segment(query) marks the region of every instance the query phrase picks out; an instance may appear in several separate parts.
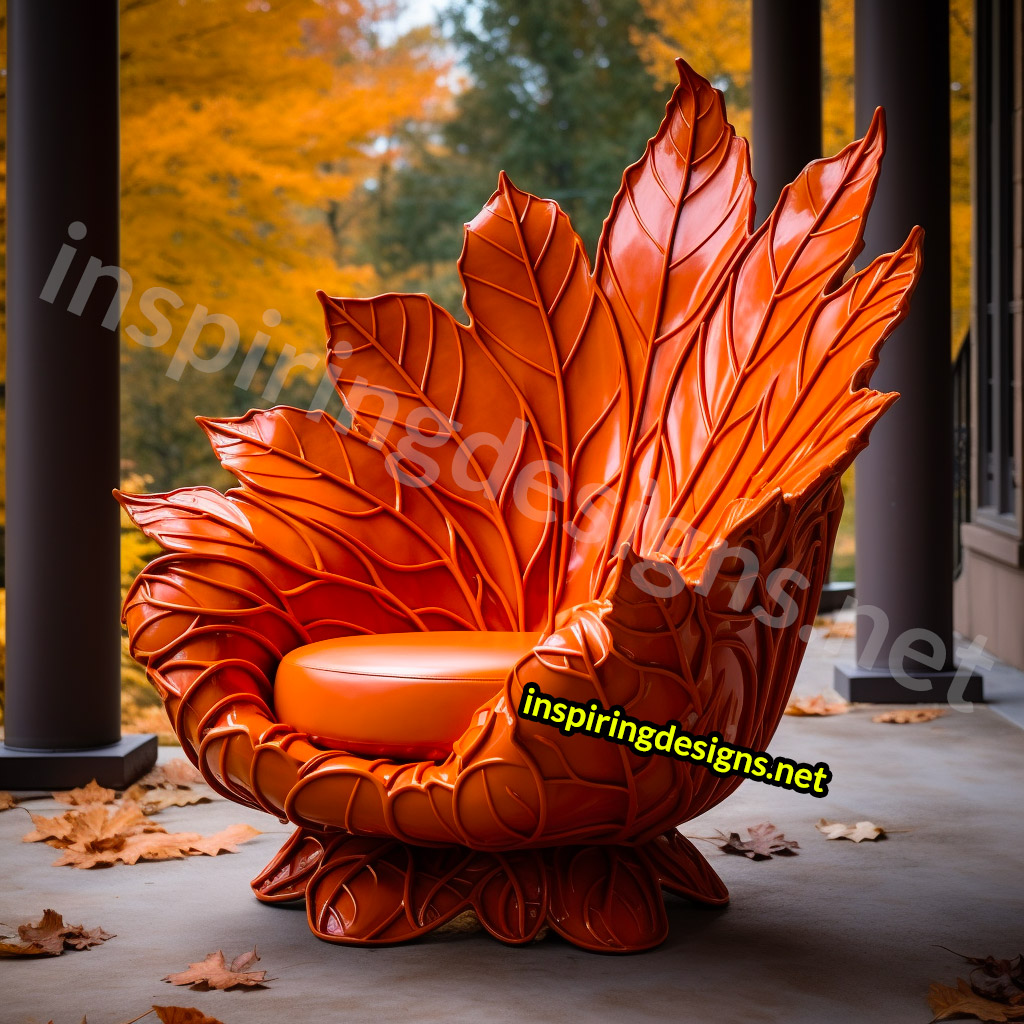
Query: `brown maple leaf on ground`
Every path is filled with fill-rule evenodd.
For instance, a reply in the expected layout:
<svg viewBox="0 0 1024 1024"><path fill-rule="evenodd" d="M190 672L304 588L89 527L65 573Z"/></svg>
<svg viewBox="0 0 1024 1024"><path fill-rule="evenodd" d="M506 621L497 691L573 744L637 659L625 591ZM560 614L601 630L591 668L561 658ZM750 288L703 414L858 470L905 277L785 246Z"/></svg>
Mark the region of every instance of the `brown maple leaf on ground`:
<svg viewBox="0 0 1024 1024"><path fill-rule="evenodd" d="M813 696L792 698L787 705L784 713L793 716L828 716L849 712L850 704L841 698L831 700L823 694Z"/></svg>
<svg viewBox="0 0 1024 1024"><path fill-rule="evenodd" d="M742 841L736 832L727 834L719 832L717 837L711 837L723 852L747 857L752 860L763 860L770 859L774 856L795 856L799 845L796 841L786 840L783 834L771 823L766 822L746 828L750 838Z"/></svg>
<svg viewBox="0 0 1024 1024"><path fill-rule="evenodd" d="M23 924L16 927L21 942L0 941L0 956L8 957L23 956L54 956L63 954L66 949L83 950L91 948L115 936L98 927L87 931L82 925L68 925L64 923L62 915L51 909L45 909L41 920L35 924Z"/></svg>
<svg viewBox="0 0 1024 1024"><path fill-rule="evenodd" d="M204 782L201 774L192 764L183 758L176 758L154 768L135 784L145 788L185 788Z"/></svg>
<svg viewBox="0 0 1024 1024"><path fill-rule="evenodd" d="M220 1020L208 1016L198 1009L189 1007L163 1006L154 1005L151 1012L155 1012L163 1024L223 1024Z"/></svg>
<svg viewBox="0 0 1024 1024"><path fill-rule="evenodd" d="M141 783L132 786L123 793L123 800L135 803L147 814L153 814L172 806L183 806L212 801L212 794L185 787L165 788L145 788Z"/></svg>
<svg viewBox="0 0 1024 1024"><path fill-rule="evenodd" d="M968 982L958 977L956 988L932 982L929 990L928 1001L934 1015L932 1023L955 1017L968 1016L983 1021L999 1023L1024 1020L1024 1005L1017 1005L999 1002L981 995L974 991Z"/></svg>
<svg viewBox="0 0 1024 1024"><path fill-rule="evenodd" d="M163 827L145 817L139 806L129 804L109 809L103 806L94 806L79 810L72 810L51 818L40 815L30 815L35 829L21 838L23 842L44 842L58 848L73 847L92 850L112 849L120 845L126 836L144 832L164 832Z"/></svg>
<svg viewBox="0 0 1024 1024"><path fill-rule="evenodd" d="M252 951L241 954L228 965L223 952L219 950L206 956L203 961L189 964L187 970L166 976L162 980L178 986L188 985L196 990L216 989L225 990L237 987L267 987L266 970L248 971L247 968L260 959L255 946Z"/></svg>
<svg viewBox="0 0 1024 1024"><path fill-rule="evenodd" d="M877 723L906 724L928 722L947 714L947 710L943 708L902 708L881 713L872 717L872 721Z"/></svg>
<svg viewBox="0 0 1024 1024"><path fill-rule="evenodd" d="M114 790L99 785L94 778L86 786L64 791L55 792L51 795L58 802L73 806L79 806L100 805L113 803L117 797Z"/></svg>
<svg viewBox="0 0 1024 1024"><path fill-rule="evenodd" d="M847 839L857 843L867 840L875 841L886 837L886 831L882 828L869 821L861 821L853 825L837 822L830 822L823 818L814 827L830 840Z"/></svg>
<svg viewBox="0 0 1024 1024"><path fill-rule="evenodd" d="M856 635L856 623L847 621L827 621L822 624L826 626L826 630L824 634L825 638L854 638Z"/></svg>
<svg viewBox="0 0 1024 1024"><path fill-rule="evenodd" d="M148 815L172 806L184 806L213 800L214 792L206 787L200 773L185 759L177 758L155 768L123 793L122 799L139 804ZM191 788L198 784L204 784L201 790Z"/></svg>
<svg viewBox="0 0 1024 1024"><path fill-rule="evenodd" d="M17 806L17 802L11 793L4 791L0 791L0 812Z"/></svg>
<svg viewBox="0 0 1024 1024"><path fill-rule="evenodd" d="M137 805L125 804L111 810L97 805L78 811L73 810L54 818L32 815L35 830L22 837L25 842L43 842L64 852L53 866L69 866L85 869L110 866L116 863L132 865L140 860L157 861L200 855L216 856L221 853L236 853L238 845L260 834L259 830L244 824L233 825L212 836L195 833L171 833L145 816Z"/></svg>
<svg viewBox="0 0 1024 1024"><path fill-rule="evenodd" d="M53 862L53 866L69 866L81 869L88 869L113 866L116 862L134 866L139 860L156 861L182 859L188 855L187 846L183 847L180 837L162 832L126 836L113 847L105 849L77 848L77 844L65 849L60 858Z"/></svg>
<svg viewBox="0 0 1024 1024"><path fill-rule="evenodd" d="M129 836L116 848L101 850L79 850L73 846L66 849L61 858L54 862L54 866L71 866L84 869L111 866L116 863L133 865L140 861L160 861L198 855L216 856L222 853L237 853L238 845L260 834L259 830L244 824L235 824L212 836L205 836L195 833L148 833Z"/></svg>
<svg viewBox="0 0 1024 1024"><path fill-rule="evenodd" d="M948 950L973 968L970 974L970 985L977 994L999 1001L1016 1005L1024 1005L1024 954L1019 954L1013 958L1002 959L991 956L973 957Z"/></svg>
<svg viewBox="0 0 1024 1024"><path fill-rule="evenodd" d="M197 835L192 837L190 843L190 852L210 856L216 856L222 853L235 853L239 844L243 843L263 833L247 824L238 823L230 826L211 836L206 837Z"/></svg>

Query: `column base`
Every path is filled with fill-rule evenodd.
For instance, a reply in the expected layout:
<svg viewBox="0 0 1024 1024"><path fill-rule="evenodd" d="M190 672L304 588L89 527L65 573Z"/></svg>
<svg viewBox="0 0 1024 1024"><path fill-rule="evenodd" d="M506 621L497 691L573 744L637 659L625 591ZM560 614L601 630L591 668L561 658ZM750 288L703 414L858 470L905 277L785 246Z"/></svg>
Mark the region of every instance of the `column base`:
<svg viewBox="0 0 1024 1024"><path fill-rule="evenodd" d="M854 582L830 582L823 585L819 601L819 614L837 611L841 609L856 596Z"/></svg>
<svg viewBox="0 0 1024 1024"><path fill-rule="evenodd" d="M894 704L983 702L982 676L963 665L955 670L908 674L913 683L913 688L905 677L901 680L888 670L865 669L856 664L837 664L834 668L834 688L844 699L854 702Z"/></svg>
<svg viewBox="0 0 1024 1024"><path fill-rule="evenodd" d="M94 778L100 785L115 789L125 789L149 770L156 762L158 743L155 735L129 735L112 745L69 751L31 750L14 749L0 742L0 790L66 789L84 785Z"/></svg>

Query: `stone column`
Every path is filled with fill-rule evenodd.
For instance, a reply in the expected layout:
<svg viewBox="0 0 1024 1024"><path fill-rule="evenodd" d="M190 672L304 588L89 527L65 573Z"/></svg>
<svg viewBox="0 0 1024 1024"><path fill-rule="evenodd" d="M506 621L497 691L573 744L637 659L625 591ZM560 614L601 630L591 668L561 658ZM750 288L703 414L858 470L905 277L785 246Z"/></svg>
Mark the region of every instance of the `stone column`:
<svg viewBox="0 0 1024 1024"><path fill-rule="evenodd" d="M772 211L783 187L791 182L807 163L822 156L820 0L752 0L752 171L757 184L757 222L762 223Z"/></svg>
<svg viewBox="0 0 1024 1024"><path fill-rule="evenodd" d="M856 462L856 520L857 664L836 668L836 688L851 700L906 703L981 698L981 679L967 670L957 674L952 658L952 415L950 321L949 62L948 0L855 0L856 117L859 134L864 132L877 105L886 108L888 142L879 185L865 234L866 253L873 255L899 248L913 224L924 226L924 268L907 318L886 343L871 386L901 392L901 398L873 430L871 444Z"/></svg>
<svg viewBox="0 0 1024 1024"><path fill-rule="evenodd" d="M149 767L156 757L155 737L120 738L119 519L111 493L119 478L119 326L107 314L118 293L119 227L119 85L118 0L70 3L59 0L8 0L7 465L7 651L4 746L0 747L0 789L67 787L96 779L120 787ZM90 269L111 268L97 277L91 296L79 313L74 298Z"/></svg>

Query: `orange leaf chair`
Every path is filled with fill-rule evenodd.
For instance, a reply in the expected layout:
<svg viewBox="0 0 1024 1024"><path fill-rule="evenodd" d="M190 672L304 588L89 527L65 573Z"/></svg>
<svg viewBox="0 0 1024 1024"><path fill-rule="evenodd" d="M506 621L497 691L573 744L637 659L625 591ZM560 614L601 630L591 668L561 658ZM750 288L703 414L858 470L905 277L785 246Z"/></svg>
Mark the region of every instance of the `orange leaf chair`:
<svg viewBox="0 0 1024 1024"><path fill-rule="evenodd" d="M167 550L137 577L123 608L134 656L147 668L186 752L220 794L295 823L296 832L252 886L261 901L306 900L311 930L328 941L374 946L414 939L469 908L504 943L529 943L545 924L579 947L613 953L651 948L668 933L662 889L713 905L727 901L725 885L676 827L724 799L740 779L523 718L516 713L527 683L560 698L620 707L628 714L763 751L776 729L807 640L842 509L841 476L894 396L866 388L881 342L903 316L920 267L920 233L843 281L858 250L885 143L881 111L862 140L804 170L757 231L747 146L727 122L721 95L680 60L680 79L659 132L623 177L591 271L582 245L559 206L517 190L504 175L482 213L467 226L460 264L468 327L423 296L392 294L361 300L326 298L328 365L351 415L351 426L285 406L232 419L200 420L220 460L241 485L225 493L200 486L157 495L117 495L135 522Z"/></svg>

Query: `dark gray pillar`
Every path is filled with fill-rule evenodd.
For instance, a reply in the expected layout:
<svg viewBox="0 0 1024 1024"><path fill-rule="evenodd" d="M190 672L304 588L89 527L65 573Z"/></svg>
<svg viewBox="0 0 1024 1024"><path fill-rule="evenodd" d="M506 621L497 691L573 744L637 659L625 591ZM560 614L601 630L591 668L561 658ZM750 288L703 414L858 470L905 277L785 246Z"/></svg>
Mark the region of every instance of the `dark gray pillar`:
<svg viewBox="0 0 1024 1024"><path fill-rule="evenodd" d="M80 785L93 777L120 786L155 760L154 737L120 738L119 523L110 488L118 485L118 328L102 322L118 286L109 274L99 277L92 297L77 316L67 309L90 256L115 269L119 259L119 201L118 0L68 3L57 0L8 0L7 320L7 651L4 746L0 750L0 789Z"/></svg>
<svg viewBox="0 0 1024 1024"><path fill-rule="evenodd" d="M763 222L774 208L783 187L790 183L808 162L821 156L822 142L820 0L752 0L752 171L757 184L757 223Z"/></svg>
<svg viewBox="0 0 1024 1024"><path fill-rule="evenodd" d="M902 395L873 431L870 445L856 463L856 507L857 665L837 669L836 687L853 701L908 702L981 698L981 680L967 672L956 675L952 659L952 420L950 342L950 296L948 0L857 0L855 10L856 116L858 132L863 134L877 105L885 108L889 136L880 181L865 234L865 252L872 256L899 248L914 224L924 227L924 269L906 320L886 343L871 386Z"/></svg>

